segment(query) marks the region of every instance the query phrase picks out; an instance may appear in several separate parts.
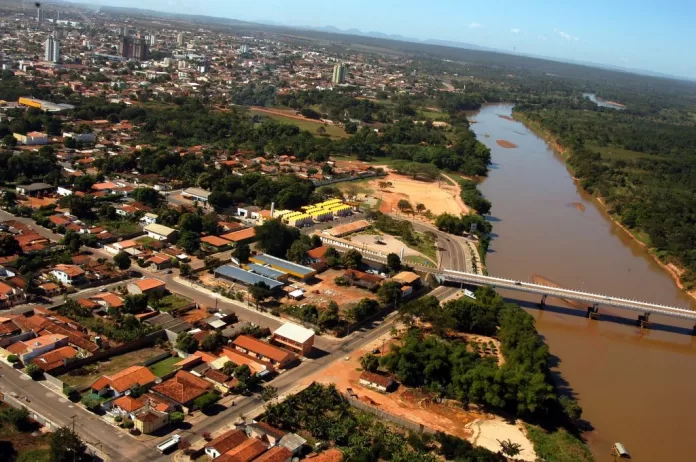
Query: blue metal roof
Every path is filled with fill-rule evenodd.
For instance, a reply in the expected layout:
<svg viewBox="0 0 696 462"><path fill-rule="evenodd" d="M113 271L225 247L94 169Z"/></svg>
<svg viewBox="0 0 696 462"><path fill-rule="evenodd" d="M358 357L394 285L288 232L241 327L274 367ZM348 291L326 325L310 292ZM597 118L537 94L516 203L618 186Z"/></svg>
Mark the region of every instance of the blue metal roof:
<svg viewBox="0 0 696 462"><path fill-rule="evenodd" d="M260 265L253 263L247 265L250 271L269 278L277 280L280 276L281 277L288 274L287 273L265 266Z"/></svg>
<svg viewBox="0 0 696 462"><path fill-rule="evenodd" d="M287 269L287 273L294 273L306 276L317 272L314 269L307 267L282 259L265 254L262 254L251 257L252 260L258 262L268 265L272 265L278 268Z"/></svg>
<svg viewBox="0 0 696 462"><path fill-rule="evenodd" d="M235 280L249 285L254 285L260 282L264 282L271 289L275 289L283 286L283 283L276 280L229 265L225 265L218 267L215 271L215 277L222 277Z"/></svg>

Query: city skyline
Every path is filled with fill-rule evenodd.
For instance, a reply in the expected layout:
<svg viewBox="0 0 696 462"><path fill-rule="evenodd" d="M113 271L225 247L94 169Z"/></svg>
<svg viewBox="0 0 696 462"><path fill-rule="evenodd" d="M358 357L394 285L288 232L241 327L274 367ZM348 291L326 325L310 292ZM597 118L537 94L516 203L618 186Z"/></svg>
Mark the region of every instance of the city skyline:
<svg viewBox="0 0 696 462"><path fill-rule="evenodd" d="M680 0L630 2L619 0L610 5L596 0L574 5L559 5L540 0L519 4L500 0L481 4L463 5L450 0L442 0L425 4L411 0L396 2L390 0L378 3L357 0L342 8L340 16L317 0L268 0L260 2L241 0L233 3L217 0L154 0L145 4L135 0L106 0L105 5L150 9L183 14L196 14L295 27L319 27L332 26L345 30L351 29L410 37L421 40L448 40L490 48L503 52L522 54L667 74L696 80L696 63L687 58L686 51L696 47L696 38L686 34L696 16L696 5Z"/></svg>

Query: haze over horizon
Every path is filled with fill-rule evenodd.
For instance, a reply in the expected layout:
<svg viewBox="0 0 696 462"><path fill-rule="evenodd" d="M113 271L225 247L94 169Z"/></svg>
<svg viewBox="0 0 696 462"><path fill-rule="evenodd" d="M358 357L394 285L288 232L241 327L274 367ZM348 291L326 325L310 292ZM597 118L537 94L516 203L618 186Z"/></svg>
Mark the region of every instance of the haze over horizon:
<svg viewBox="0 0 696 462"><path fill-rule="evenodd" d="M437 0L425 3L414 0L386 0L379 2L355 0L349 4L336 4L331 8L319 0L164 0L106 0L103 5L150 9L166 12L203 15L299 27L333 26L344 30L355 29L405 36L421 40L433 39L461 42L494 49L562 60L578 61L639 71L647 71L696 80L696 62L686 54L696 47L696 37L688 32L696 19L696 3L683 0L648 0L603 2L599 0L589 0L580 4L562 4L540 0L517 2L497 0L466 5L454 0ZM81 3L95 4L94 0L75 0Z"/></svg>

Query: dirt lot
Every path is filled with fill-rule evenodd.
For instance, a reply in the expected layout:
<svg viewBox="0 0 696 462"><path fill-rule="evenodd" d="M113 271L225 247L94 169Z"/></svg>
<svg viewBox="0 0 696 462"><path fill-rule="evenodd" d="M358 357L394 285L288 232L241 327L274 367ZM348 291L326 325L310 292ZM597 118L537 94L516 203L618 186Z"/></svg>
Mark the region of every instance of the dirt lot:
<svg viewBox="0 0 696 462"><path fill-rule="evenodd" d="M157 347L150 347L123 354L118 356L73 370L65 374L58 376L58 378L67 384L76 388L90 384L103 375L113 374L133 365L138 365L148 359L166 352L164 349Z"/></svg>
<svg viewBox="0 0 696 462"><path fill-rule="evenodd" d="M330 301L334 301L343 309L365 298L369 298L376 299L376 295L364 289L356 287L343 287L339 286L334 283L335 278L344 274L344 270L334 270L330 269L316 276L319 282L311 284L294 283L293 285L302 288L306 290L305 296L302 300L296 301L286 297L280 299L281 303L291 305L312 304L320 307L328 305ZM294 290L292 287L288 286L285 290Z"/></svg>
<svg viewBox="0 0 696 462"><path fill-rule="evenodd" d="M458 188L446 181L436 182L430 182L414 180L406 176L390 173L385 177L374 180L369 183L376 197L381 198L380 210L384 213L393 213L398 211L397 205L400 199L407 199L414 207L421 202L433 215L439 215L443 213L451 213L457 215L461 213L469 213L468 209L458 198ZM383 190L378 189L381 181L391 182L393 186Z"/></svg>
<svg viewBox="0 0 696 462"><path fill-rule="evenodd" d="M393 253L400 255L402 249L405 249L404 254L407 256L420 256L427 258L426 256L419 252L406 246L405 244L394 237L386 234L382 235L370 234L359 234L350 236L349 241L360 244L366 244L373 248L380 249L384 254ZM377 243L377 238L379 238L380 243Z"/></svg>

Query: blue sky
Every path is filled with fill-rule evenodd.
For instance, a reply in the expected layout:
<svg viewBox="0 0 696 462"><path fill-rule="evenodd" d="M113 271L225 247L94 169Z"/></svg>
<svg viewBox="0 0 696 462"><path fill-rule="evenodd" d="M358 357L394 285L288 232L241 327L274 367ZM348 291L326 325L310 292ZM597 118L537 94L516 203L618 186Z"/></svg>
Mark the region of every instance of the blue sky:
<svg viewBox="0 0 696 462"><path fill-rule="evenodd" d="M346 1L308 0L106 0L105 4L137 7L176 12L219 16L251 21L272 21L284 24L318 26L332 25L342 29L355 28L365 31L371 30L423 39L432 38L465 42L507 51L590 62L647 70L696 79L696 0L588 0L582 1L502 0L350 0Z"/></svg>

